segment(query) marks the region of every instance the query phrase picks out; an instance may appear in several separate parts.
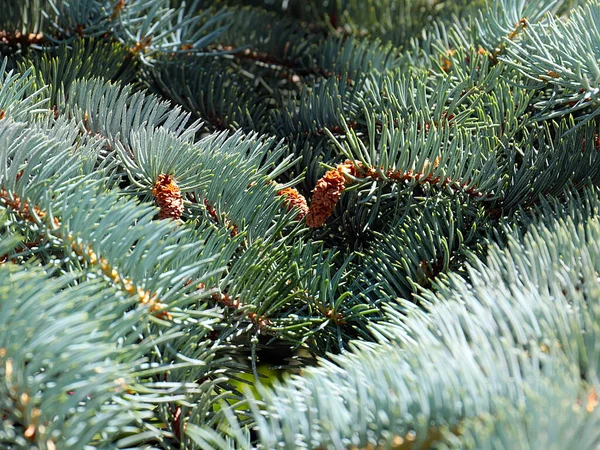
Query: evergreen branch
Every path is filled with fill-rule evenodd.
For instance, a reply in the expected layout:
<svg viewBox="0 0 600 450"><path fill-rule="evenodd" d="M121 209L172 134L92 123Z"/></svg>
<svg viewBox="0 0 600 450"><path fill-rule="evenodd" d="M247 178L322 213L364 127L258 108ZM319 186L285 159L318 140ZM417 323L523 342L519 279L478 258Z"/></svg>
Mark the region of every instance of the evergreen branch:
<svg viewBox="0 0 600 450"><path fill-rule="evenodd" d="M99 134L108 139L111 146L115 147L118 139L124 147L128 147L132 131L141 132L142 128L149 133L160 127L170 131L185 140L193 136L199 127L199 123L189 123L189 114L183 113L179 107L173 107L170 102L160 100L155 96L146 94L142 92L134 92L132 85L124 86L93 78L89 80L78 80L73 82L64 99L58 106L59 112L68 114L79 121L85 122L88 131Z"/></svg>
<svg viewBox="0 0 600 450"><path fill-rule="evenodd" d="M47 45L42 51L30 54L27 59L18 64L18 70L23 74L31 66L38 87L47 86L48 91L45 93L49 98L50 105L56 106L69 90L75 80L86 78L101 77L107 80L115 81L119 79L123 84L133 81L135 74L135 63L124 46L118 43L101 39L77 39L69 44L63 43L55 47Z"/></svg>
<svg viewBox="0 0 600 450"><path fill-rule="evenodd" d="M493 190L493 186L486 186L489 182L487 176L496 170L494 157L494 141L484 132L472 134L470 130L451 126L453 118L448 116L436 127L429 126L422 113L417 113L413 116L405 117L384 116L381 131L377 131L377 121L375 117L368 117L368 144L363 143L354 131L347 129L345 146L330 135L334 143L347 158L361 162L366 167L375 170L384 181L387 171L402 173L411 169L415 174L422 170L425 174L446 175L439 179L472 180L467 182L470 186L479 184L479 191Z"/></svg>
<svg viewBox="0 0 600 450"><path fill-rule="evenodd" d="M330 78L338 76L345 76L350 80L359 78L366 69L377 72L383 73L398 66L397 49L390 44L385 44L378 40L371 41L363 40L359 41L352 37L345 39L334 37L330 37L316 43L312 46L307 46L302 52L298 50L292 51L288 49L293 45L288 41L285 45L282 55L275 54L264 51L245 49L232 53L237 58L248 59L268 65L272 65L287 69L301 76L313 75L323 78ZM233 46L223 46L223 50L234 51Z"/></svg>
<svg viewBox="0 0 600 450"><path fill-rule="evenodd" d="M375 39L371 41L366 39L358 39L351 37L344 39L329 37L328 39L321 41L309 55L311 62L311 66L318 68L318 73L330 77L335 75L347 77L352 80L359 80L366 73L376 73L383 74L398 67L400 63L398 56L399 50L390 43Z"/></svg>
<svg viewBox="0 0 600 450"><path fill-rule="evenodd" d="M0 238L0 378L0 447L77 448L313 448L324 449L383 448L513 448L516 442L527 447L596 448L598 440L598 307L600 175L596 97L599 0L575 8L572 0L415 1L220 0L207 5L199 0L6 1L0 21L0 52L8 55L0 68ZM259 385L259 365L286 365L294 376L269 388ZM241 398L242 372L253 370L253 395ZM306 369L316 356L324 357L317 367ZM310 208L304 196L315 186Z"/></svg>
<svg viewBox="0 0 600 450"><path fill-rule="evenodd" d="M304 56L309 50L316 38L308 29L296 20L269 12L261 8L251 7L232 7L230 10L232 14L231 18L232 24L219 38L217 48L230 52L237 58L252 60L270 66L284 67L288 70L296 71L305 69L312 70L304 65Z"/></svg>
<svg viewBox="0 0 600 450"><path fill-rule="evenodd" d="M7 33L18 32L25 36L34 35L43 34L46 28L44 23L42 10L47 6L47 0L33 0L25 3L18 0L7 0L3 5L3 13L0 19L0 30Z"/></svg>
<svg viewBox="0 0 600 450"><path fill-rule="evenodd" d="M131 131L128 139L119 139L115 143L117 158L134 187L147 194L151 193L156 197L154 193L160 178L167 174L177 180L179 192L190 192L207 184L210 178L209 174L205 172L199 159L198 144L194 145L192 141L192 136L185 137L190 134L190 130L186 130L182 136L161 125L154 129Z"/></svg>
<svg viewBox="0 0 600 450"><path fill-rule="evenodd" d="M21 75L17 74L12 71L6 72L8 61L6 57L0 66L0 109L3 120L6 117L16 121L25 120L29 119L31 114L40 111L40 107L46 103L46 99L40 99L38 95L46 89L43 86L36 91L33 87L33 80L30 76L31 70L27 71Z"/></svg>
<svg viewBox="0 0 600 450"><path fill-rule="evenodd" d="M158 317L165 319L171 320L170 314L164 310L164 306L157 298L156 293L151 292L134 285L131 280L120 275L117 269L110 265L108 261L104 258L99 258L90 246L85 246L76 240L72 235L64 236L59 232L54 231L53 238L63 241L66 246L70 245L73 250L78 257L84 260L93 268L99 268L103 275L110 279L112 283L120 288L126 293L138 299L140 304L148 306L149 310ZM21 200L18 196L9 194L4 188L0 193L0 202L10 211L28 222L39 225L47 220L48 215L46 211L42 210L37 206ZM61 224L60 219L54 215L51 224L45 224L50 230L61 229Z"/></svg>
<svg viewBox="0 0 600 450"><path fill-rule="evenodd" d="M214 27L225 19L228 14L225 10L217 12L202 11L198 14L200 0L194 0L188 8L185 3L176 8L172 8L169 0L133 0L110 2L99 0L91 0L81 4L66 3L49 0L49 9L43 12L55 29L60 39L70 41L79 37L100 37L111 35L125 46L143 62L149 63L155 54L163 52L180 53L199 52L201 48L210 44L225 30L227 26Z"/></svg>
<svg viewBox="0 0 600 450"><path fill-rule="evenodd" d="M342 3L337 21L339 20L341 31L350 32L358 36L368 35L387 41L391 41L394 45L401 46L409 42L423 27L432 16L436 15L436 4L441 2L431 2L419 1L408 3L399 3L389 0L375 0L370 2L368 9L358 0L350 0ZM443 11L442 7L437 11Z"/></svg>
<svg viewBox="0 0 600 450"><path fill-rule="evenodd" d="M568 20L564 22L549 18L547 25L529 28L521 41L507 46L507 57L503 59L504 62L515 67L524 75L542 85L552 87L555 92L551 97L540 99L535 106L540 109L539 117L542 119L555 117L587 110L592 110L583 116L584 120L589 120L597 115L597 87L600 82L599 69L596 59L600 30L597 23L600 7L599 2L592 2L572 11Z"/></svg>
<svg viewBox="0 0 600 450"><path fill-rule="evenodd" d="M589 123L575 132L571 132L576 126L576 121L572 118L553 125L546 125L524 137L525 145L523 154L513 153L509 161L509 182L501 205L506 214L517 208L526 208L538 202L543 197L561 195L570 184L574 189L580 189L589 183L596 185L600 182L597 160L600 147L597 137L600 130L596 123ZM520 164L515 164L516 160L520 160Z"/></svg>
<svg viewBox="0 0 600 450"><path fill-rule="evenodd" d="M208 208L208 212L212 219L225 216L232 227L237 226L250 242L256 239L279 239L284 228L297 228L294 211L286 211L282 208L283 198L277 195L279 189L270 182L283 172L294 162L291 156L283 157L285 146L281 143L273 147L273 139L261 139L254 135L245 136L239 132L229 136L225 133L211 135L197 142L195 149L203 173L210 173L213 177L201 188L193 191L193 198ZM203 203L205 199L209 206Z"/></svg>
<svg viewBox="0 0 600 450"><path fill-rule="evenodd" d="M360 180L370 181L389 182L417 185L429 184L438 186L442 189L448 189L454 192L460 192L474 198L492 198L491 194L484 195L474 184L471 180L463 181L437 175L436 170L440 163L440 156L437 156L433 165L426 159L421 170L411 170L377 169L370 167L359 161L347 160L336 168L328 171L322 179L316 185L307 217L307 224L313 228L318 228L324 225L328 217L332 214L337 203L346 187Z"/></svg>
<svg viewBox="0 0 600 450"><path fill-rule="evenodd" d="M51 253L50 260L56 265L57 261L52 254L59 254L62 268L77 273L82 279L101 277L118 296L137 301L120 302L120 308L149 312L177 324L189 320L201 326L187 324L198 333L207 323L199 319L205 314L195 309L204 295L185 285L184 281L191 277L210 282L215 279L224 263L216 256L226 245L221 237L199 229L197 233L175 228L173 223L152 221L156 209L130 201L123 201L116 192L105 193L102 182L74 178L86 165L85 152L73 154L61 146L65 139L64 131L53 130L63 141L42 134L40 130L26 128L6 120L0 123L0 136L3 152L2 184L6 198L5 207L12 213L14 226L24 226L40 240L47 239L50 244L44 251ZM173 391L154 389L147 383L133 389L133 394L126 402L151 404L164 402L167 397L177 402L192 398L202 398L202 405L210 404L214 383L224 383L223 375L208 383L199 383L200 388L183 383L184 376L180 373L181 381L172 385L182 393L173 397ZM208 376L216 370L206 364L208 356L206 345L195 345L194 350L185 354L189 359L196 353L201 360L181 364L181 371L187 374L196 372ZM149 428L147 433L122 441L135 442L150 438L164 439L164 432L152 427L153 416L146 413L138 416L141 426ZM153 349L159 340L151 331L148 344ZM181 348L168 331L162 338ZM221 342L213 346L211 352L223 351ZM160 302L169 302L168 313ZM168 366L162 369L174 373L175 369ZM138 389L149 394L137 396ZM136 334L139 340L141 328L137 328ZM215 419L213 413L202 416ZM229 370L221 366L221 374ZM194 394L194 390L202 390L202 394ZM140 354L131 350L132 357ZM139 347L148 351L148 345ZM192 372L190 365L198 366ZM22 194L27 192L27 201ZM161 365L166 360L159 358Z"/></svg>
<svg viewBox="0 0 600 450"><path fill-rule="evenodd" d="M164 296L183 301L186 291L186 286L180 286L180 275L170 267L171 261L176 256L168 256L178 246L181 266L190 275L206 269L211 270L206 263L195 260L194 251L189 252L190 247L198 247L198 240L188 232L174 229L173 224L151 221L156 211L152 208L142 207L131 201L120 202L116 193L101 194L102 184L97 181L90 183L90 177L77 181L73 180L82 165L79 153L71 157L66 150L56 148L58 143L31 132L27 138L15 141L15 136L24 131L22 127L7 122L0 125L0 139L8 143L3 147L2 202L13 214L36 227L41 235L46 234L68 253L75 250L74 263L79 257L94 270L98 269L129 294L138 297L141 303L149 305L150 309L161 314L162 307L156 297ZM145 227L145 238L141 239L134 231ZM162 273L162 278L155 276L148 278L148 273ZM87 228L90 223L101 223L100 227ZM82 212L78 205L87 205L88 209ZM150 257L162 253L163 257L156 259ZM43 169L35 170L43 160ZM69 170L64 169L65 162L70 164ZM28 162L23 169L23 160ZM28 198L24 199L23 193L27 193Z"/></svg>
<svg viewBox="0 0 600 450"><path fill-rule="evenodd" d="M252 80L232 68L230 61L206 57L206 66L198 67L196 58L183 58L176 62L166 61L158 61L154 69L148 72L148 77L163 95L185 108L196 116L206 121L217 130L241 128L247 130L261 131L266 128L267 110L264 100L264 96L257 88Z"/></svg>
<svg viewBox="0 0 600 450"><path fill-rule="evenodd" d="M136 408L144 409L132 402L118 402L118 397L134 383L134 364L124 356L131 345L118 346L111 332L106 331L113 315L109 313L120 308L101 282L88 282L65 290L72 277L53 279L39 269L19 270L10 265L0 268L1 284L7 288L0 301L0 374L0 411L3 421L0 431L0 442L3 446L36 447L50 450L60 448L77 449L95 443L99 433L105 434L105 439L112 439L132 426ZM135 320L135 316L121 320L119 329L127 342L126 330ZM15 339L13 331L15 323L21 324L19 338ZM74 298L86 301L73 302ZM40 307L45 313L39 315Z"/></svg>
<svg viewBox="0 0 600 450"><path fill-rule="evenodd" d="M345 76L327 79L310 88L305 86L300 94L297 102L292 100L286 105L280 113L273 115L274 125L277 133L284 137L293 136L299 134L303 134L308 137L324 136L327 128L334 130L343 130L347 127L351 127L354 119L358 115L359 107L358 101L361 88L359 80L351 81Z"/></svg>
<svg viewBox="0 0 600 450"><path fill-rule="evenodd" d="M437 294L424 292L427 314L407 304L408 313L391 315L390 322L377 327L381 342L380 346L356 344L354 353L335 358L336 364L324 363L319 368L307 370L304 377L294 377L272 389L260 388L264 408L253 410L262 448L296 448L299 439L311 447L340 448L381 444L386 448L410 431L414 433L415 445L422 445L430 438L432 422L442 429L460 427L464 420L476 420L483 415L508 420L512 427L522 423L521 418L531 410L541 413L532 417L532 430L537 430L530 442L535 445L548 431L540 425L545 422L545 400L535 407L531 404L548 397L535 392L557 392L573 405L580 402L580 389L587 379L597 383L598 354L595 343L598 328L591 300L599 296L595 247L571 245L573 241L594 242L600 229L597 217L593 217L577 227L567 218L532 227L524 238L511 240L506 250L492 249L486 263L475 260L469 268L469 281L455 275L438 284ZM564 418L560 426L548 425L562 432L553 439L566 449L573 440L573 426L587 429L587 415ZM577 304L576 317L570 317L568 304ZM452 437L454 442L463 442L460 431ZM533 248L544 249L544 258L540 258ZM598 194L588 200L598 207ZM444 363L445 371L430 370ZM580 334L584 328L586 337L583 341ZM579 289L567 289L575 284ZM516 275L524 270L525 276Z"/></svg>
<svg viewBox="0 0 600 450"><path fill-rule="evenodd" d="M516 40L530 24L545 19L548 12L556 12L561 5L561 0L538 0L532 1L516 0L503 0L496 2L488 2L485 11L481 12L474 25L477 33L477 37L481 44L496 57L504 52L507 42Z"/></svg>
<svg viewBox="0 0 600 450"><path fill-rule="evenodd" d="M381 289L385 294L388 303L402 309L398 302L397 298L407 298L416 303L420 302L418 295L422 288L429 288L441 275L450 271L461 272L470 251L482 255L482 242L487 238L492 225L487 210L473 202L464 202L457 198L448 198L439 194L419 202L415 199L406 207L402 217L374 234L365 253L366 272L369 280L380 280Z"/></svg>

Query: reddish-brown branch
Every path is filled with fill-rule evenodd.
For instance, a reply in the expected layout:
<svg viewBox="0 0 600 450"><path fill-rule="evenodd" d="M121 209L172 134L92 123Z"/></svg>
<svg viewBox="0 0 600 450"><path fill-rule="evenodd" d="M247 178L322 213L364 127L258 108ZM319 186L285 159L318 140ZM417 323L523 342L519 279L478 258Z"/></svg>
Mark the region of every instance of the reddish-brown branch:
<svg viewBox="0 0 600 450"><path fill-rule="evenodd" d="M239 229L237 225L225 217L221 220L217 211L215 207L210 203L208 199L204 198L202 202L211 220L216 224L220 226L224 226L226 229L230 230L231 236L234 237L239 234ZM187 193L187 199L192 202L198 204L200 203L200 199L197 198L195 194L191 193Z"/></svg>
<svg viewBox="0 0 600 450"><path fill-rule="evenodd" d="M214 222L219 225L221 224L221 220L220 220L217 212L215 207L213 207L207 199L203 199L203 203L206 208L209 215ZM239 230L237 225L225 217L223 221L225 227L230 230L232 238L239 234Z"/></svg>
<svg viewBox="0 0 600 450"><path fill-rule="evenodd" d="M239 311L242 306L243 306L240 300L231 298L228 293L215 293L212 295L212 299L219 304L233 311ZM257 314L253 312L248 312L244 314L249 319L257 326L260 331L265 331L272 326L271 320Z"/></svg>
<svg viewBox="0 0 600 450"><path fill-rule="evenodd" d="M514 30L506 37L510 40L512 40L518 36L521 32L527 25L527 18L522 18L515 26Z"/></svg>
<svg viewBox="0 0 600 450"><path fill-rule="evenodd" d="M339 326L343 326L347 324L346 320L341 313L336 313L333 308L328 308L324 313L324 315L336 325Z"/></svg>
<svg viewBox="0 0 600 450"><path fill-rule="evenodd" d="M13 211L17 213L25 220L31 223L36 223L40 220L42 220L46 217L46 213L36 206L31 207L31 205L26 201L22 201L20 197L16 195L7 193L6 189L0 189L0 202L5 205ZM53 224L56 228L61 224L56 217L53 220Z"/></svg>
<svg viewBox="0 0 600 450"><path fill-rule="evenodd" d="M111 15L111 20L115 20L120 14L125 6L125 0L119 0L115 5L113 8L113 11Z"/></svg>
<svg viewBox="0 0 600 450"><path fill-rule="evenodd" d="M227 292L214 292L211 297L215 302L222 306L223 306L232 311L240 311L243 306L239 298L232 298ZM244 313L261 331L265 331L268 327L272 326L272 322L268 319L253 312ZM205 284L200 282L196 288L200 291L205 291ZM192 283L191 279L187 284L188 285Z"/></svg>
<svg viewBox="0 0 600 450"><path fill-rule="evenodd" d="M594 143L594 150L596 151L600 150L600 138L598 134L597 133L593 135ZM582 153L585 153L587 145L587 141L585 137L584 137L582 141Z"/></svg>
<svg viewBox="0 0 600 450"><path fill-rule="evenodd" d="M41 33L36 34L32 33L26 34L19 31L15 32L0 31L0 43L6 45L13 47L18 46L24 48L28 47L32 45L39 45L43 44L47 42L47 38Z"/></svg>
<svg viewBox="0 0 600 450"><path fill-rule="evenodd" d="M291 42L286 42L284 49L284 53L283 57L277 57L269 53L247 48L236 52L234 46L226 45L222 45L217 48L221 51L232 52L232 55L240 59L251 60L265 65L274 66L287 70L284 73L285 77L295 81L300 80L293 80L293 76L290 76L289 71L302 76L311 75L326 78L336 77L341 80L341 75L335 72L326 70L320 67L312 66L307 66L296 60L287 57L287 52L291 46ZM351 85L354 83L352 79L345 80Z"/></svg>
<svg viewBox="0 0 600 450"><path fill-rule="evenodd" d="M41 245L39 241L35 240L31 242L20 242L22 243L20 244L28 249L32 249L38 247ZM9 255L7 254L3 254L5 255L0 256L0 264L4 264L9 261ZM15 264L19 264L19 261L15 259L11 259L10 261Z"/></svg>
<svg viewBox="0 0 600 450"><path fill-rule="evenodd" d="M267 52L263 52L247 48L236 52L233 52L236 49L232 46L226 45L220 47L222 51L232 52L232 55L240 59L250 60L261 63L265 65L275 66L287 69L296 73L305 74L310 74L327 77L332 76L333 72L326 72L319 68L304 66L299 62L289 58L286 58L285 54L291 45L288 41L285 46L284 58L279 58Z"/></svg>
<svg viewBox="0 0 600 450"><path fill-rule="evenodd" d="M515 26L513 30L507 35L507 40L513 40L520 35L522 31L526 28L528 23L526 18L522 18ZM492 60L497 61L497 57L502 54L506 47L506 43L502 42L497 49L495 49L491 54Z"/></svg>
<svg viewBox="0 0 600 450"><path fill-rule="evenodd" d="M129 50L132 55L137 55L137 54L146 52L146 51L152 40L152 36L147 36L140 41L136 42L136 44Z"/></svg>
<svg viewBox="0 0 600 450"><path fill-rule="evenodd" d="M396 182L415 182L419 184L432 184L464 193L472 197L480 198L484 195L474 186L470 186L470 179L465 182L424 173L431 164L427 161L421 172L397 170L389 170L383 173L371 168L367 168L361 163L347 160L335 169L330 170L317 183L306 219L308 227L315 228L323 226L327 219L331 215L345 188L353 182L353 178L370 179L375 181L388 180ZM439 165L439 156L434 163L434 169Z"/></svg>
<svg viewBox="0 0 600 450"><path fill-rule="evenodd" d="M337 125L329 126L325 128L319 128L316 130L304 131L302 135L307 136L317 137L326 135L326 129L330 131L334 136L338 136L342 135L347 131L344 127ZM357 125L357 121L351 121L346 124L348 128L352 130L356 129Z"/></svg>

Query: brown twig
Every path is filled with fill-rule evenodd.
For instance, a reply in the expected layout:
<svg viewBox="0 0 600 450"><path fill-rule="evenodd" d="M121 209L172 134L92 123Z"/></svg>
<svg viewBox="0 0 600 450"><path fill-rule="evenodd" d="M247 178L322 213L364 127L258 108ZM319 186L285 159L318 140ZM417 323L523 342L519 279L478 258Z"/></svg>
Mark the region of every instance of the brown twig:
<svg viewBox="0 0 600 450"><path fill-rule="evenodd" d="M19 31L15 32L0 31L0 44L3 44L12 47L20 46L22 48L26 48L32 45L41 45L47 43L47 38L41 32L36 34L34 33L23 33Z"/></svg>
<svg viewBox="0 0 600 450"><path fill-rule="evenodd" d="M212 295L212 299L219 304L233 311L239 311L243 306L239 298L235 299L231 298L228 293L215 293ZM243 314L249 319L257 326L259 330L264 331L269 330L267 329L273 325L270 319L260 316L256 313L252 312L248 312Z"/></svg>
<svg viewBox="0 0 600 450"><path fill-rule="evenodd" d="M371 168L366 167L361 163L347 160L342 164L338 165L338 167L327 172L317 183L306 219L308 227L317 228L323 226L327 219L332 213L346 187L354 182L354 178L369 179L376 181L389 180L396 182L416 182L421 185L427 183L462 192L472 197L481 198L485 195L472 186L470 180L463 182L449 178L444 178L425 173L430 163L427 161L422 171L405 170L388 170L384 173ZM439 165L439 156L434 163L434 169Z"/></svg>

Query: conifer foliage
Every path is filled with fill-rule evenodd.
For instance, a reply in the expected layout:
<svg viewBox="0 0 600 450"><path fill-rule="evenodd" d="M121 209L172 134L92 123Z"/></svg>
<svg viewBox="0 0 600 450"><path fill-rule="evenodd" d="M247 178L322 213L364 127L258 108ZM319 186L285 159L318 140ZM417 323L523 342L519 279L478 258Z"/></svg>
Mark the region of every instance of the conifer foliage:
<svg viewBox="0 0 600 450"><path fill-rule="evenodd" d="M600 0L268 0L5 0L0 15L0 449L106 449L597 449L600 441L600 245Z"/></svg>

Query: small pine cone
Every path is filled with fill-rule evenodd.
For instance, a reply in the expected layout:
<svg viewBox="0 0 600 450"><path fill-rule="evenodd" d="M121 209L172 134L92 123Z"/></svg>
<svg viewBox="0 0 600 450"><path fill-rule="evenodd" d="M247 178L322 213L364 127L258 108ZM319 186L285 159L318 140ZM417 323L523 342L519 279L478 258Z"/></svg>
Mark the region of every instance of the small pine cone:
<svg viewBox="0 0 600 450"><path fill-rule="evenodd" d="M317 182L309 210L306 217L307 225L312 228L317 228L323 226L327 219L332 213L344 190L349 181L345 175L357 176L358 172L355 164L351 161L347 160L335 169L329 171Z"/></svg>
<svg viewBox="0 0 600 450"><path fill-rule="evenodd" d="M284 196L284 203L289 211L295 208L298 212L295 219L300 220L305 217L309 209L305 197L298 192L295 188L286 188L281 190L276 194L279 196Z"/></svg>
<svg viewBox="0 0 600 450"><path fill-rule="evenodd" d="M172 218L176 220L180 218L184 210L183 201L178 185L172 176L167 174L159 174L152 190L152 193L155 198L157 203L160 208L159 219Z"/></svg>

